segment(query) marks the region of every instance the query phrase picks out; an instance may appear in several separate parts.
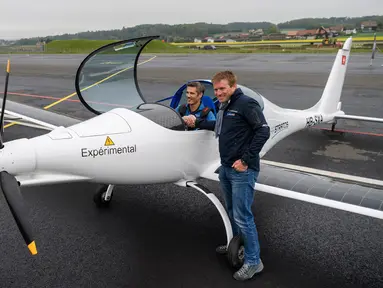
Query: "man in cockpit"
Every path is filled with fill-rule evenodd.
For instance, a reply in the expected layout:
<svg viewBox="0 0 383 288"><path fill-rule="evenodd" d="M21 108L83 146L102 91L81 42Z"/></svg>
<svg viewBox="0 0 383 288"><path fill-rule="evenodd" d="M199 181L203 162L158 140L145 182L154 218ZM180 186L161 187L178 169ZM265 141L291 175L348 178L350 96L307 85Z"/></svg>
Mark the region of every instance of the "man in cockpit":
<svg viewBox="0 0 383 288"><path fill-rule="evenodd" d="M205 107L201 100L205 90L205 87L199 82L191 82L187 84L187 89L186 93L187 99L187 104L183 104L177 107L176 110L182 117L188 126L190 131L196 129L191 127L189 124L194 120L189 116L194 115L198 119L205 119L208 121L212 121L217 120L213 112L209 107Z"/></svg>

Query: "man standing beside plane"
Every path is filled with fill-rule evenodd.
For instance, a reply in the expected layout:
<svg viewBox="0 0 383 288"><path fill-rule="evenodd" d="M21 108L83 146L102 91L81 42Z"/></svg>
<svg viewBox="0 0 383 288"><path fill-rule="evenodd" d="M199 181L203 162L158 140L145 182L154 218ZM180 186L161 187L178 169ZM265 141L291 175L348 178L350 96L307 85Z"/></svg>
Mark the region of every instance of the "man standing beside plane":
<svg viewBox="0 0 383 288"><path fill-rule="evenodd" d="M256 100L243 94L240 88L237 88L237 78L231 71L223 71L216 74L212 80L216 96L221 104L216 121L195 118L187 124L200 129L214 130L219 140L219 149L221 161L221 166L219 170L220 185L223 192L227 211L232 224L234 236L241 234L244 240L245 254L244 265L232 276L237 280L246 280L251 278L257 273L261 272L264 267L260 257L260 248L257 230L251 208L254 198L254 188L260 169L260 159L259 154L270 135L270 129L266 121L260 106ZM227 253L227 249L224 244L215 250L221 254Z"/></svg>

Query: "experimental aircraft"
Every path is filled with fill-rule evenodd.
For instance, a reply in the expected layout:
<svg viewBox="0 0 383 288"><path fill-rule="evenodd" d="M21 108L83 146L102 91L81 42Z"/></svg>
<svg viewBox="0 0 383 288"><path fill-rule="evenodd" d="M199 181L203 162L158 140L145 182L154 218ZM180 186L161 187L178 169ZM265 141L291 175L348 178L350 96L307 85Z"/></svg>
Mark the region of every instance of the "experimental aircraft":
<svg viewBox="0 0 383 288"><path fill-rule="evenodd" d="M101 184L101 189L95 193L94 200L98 207L108 206L112 198L112 192L115 185L168 183L191 188L207 197L214 204L222 218L226 233L226 243L229 249L228 258L231 265L240 266L243 260L243 241L237 237L233 237L231 224L223 206L216 196L197 181L202 178L218 181L220 162L218 143L213 131L199 130L189 130L175 109L179 105L186 102L186 83L182 85L173 96L156 101L148 101L140 90L137 74L138 61L147 44L159 36L151 36L126 40L106 45L90 53L81 63L76 73L75 88L82 104L96 116L84 121L6 100L6 88L2 104L1 133L5 122L15 122L19 124L48 130L46 134L28 139L24 138L0 143L0 185L18 226L32 254L36 254L37 250L19 187L85 181ZM260 174L255 190L373 217L383 219L383 195L379 190L383 182L378 180L362 178L316 170L312 171L291 165L262 160ZM340 99L350 55L352 40L351 36L338 51L322 94L315 105L304 110L286 109L278 106L256 91L239 84L244 93L257 100L263 111L271 130L270 135L260 154L261 158L280 141L294 133L322 123L331 123L333 129L338 119L350 119L383 123L383 119L348 115L341 108ZM207 87L202 101L216 113L219 102L215 97L212 82L208 79L194 79L203 83ZM6 85L8 85L9 69L8 65ZM163 104L168 100L170 105Z"/></svg>

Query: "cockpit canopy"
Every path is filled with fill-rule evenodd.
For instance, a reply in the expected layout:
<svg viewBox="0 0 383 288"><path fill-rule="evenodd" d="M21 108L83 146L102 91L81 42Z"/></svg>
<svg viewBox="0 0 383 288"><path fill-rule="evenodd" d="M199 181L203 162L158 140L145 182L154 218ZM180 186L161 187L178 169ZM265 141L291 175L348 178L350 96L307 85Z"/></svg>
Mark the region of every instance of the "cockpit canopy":
<svg viewBox="0 0 383 288"><path fill-rule="evenodd" d="M186 103L186 91L187 83L184 83L176 92L173 96L165 98L154 103L149 101L146 101L140 90L137 77L137 66L150 60L150 56L144 56L138 61L143 50L147 44L159 36L150 36L111 43L96 50L87 56L80 65L77 72L75 86L77 94L85 107L92 112L96 114L101 114L117 107L131 109L164 127L176 130L185 130L187 129L180 115L175 110L176 106ZM212 108L214 115L218 108L219 103L214 95L214 90L211 80L198 79L192 81L200 81L205 87L205 91L203 99L204 105ZM237 85L245 94L256 99L263 109L264 103L261 95L254 91L242 85ZM160 104L163 100L168 100L171 99L170 107Z"/></svg>
<svg viewBox="0 0 383 288"><path fill-rule="evenodd" d="M81 64L77 71L75 84L77 93L82 103L91 111L97 115L117 107L129 108L130 109L138 106L138 105L146 102L143 97L139 88L137 80L137 71L138 59L144 47L152 40L158 38L158 36L145 37L112 43L102 47L96 50L87 56Z"/></svg>

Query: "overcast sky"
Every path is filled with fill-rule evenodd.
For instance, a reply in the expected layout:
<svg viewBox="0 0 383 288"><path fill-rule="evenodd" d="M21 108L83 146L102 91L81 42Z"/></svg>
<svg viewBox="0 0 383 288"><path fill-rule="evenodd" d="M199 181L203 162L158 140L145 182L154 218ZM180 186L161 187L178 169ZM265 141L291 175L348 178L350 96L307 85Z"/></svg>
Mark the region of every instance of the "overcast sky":
<svg viewBox="0 0 383 288"><path fill-rule="evenodd" d="M0 39L11 39L25 37L43 36L94 30L120 29L124 26L129 27L141 24L154 24L158 23L173 24L202 22L222 24L231 22L246 21L250 22L267 21L277 23L304 17L355 17L359 16L383 14L383 0L328 0L314 1L292 0L268 0L264 1L246 0L227 1L224 6L224 0L153 0L140 1L124 0L100 0L97 5L95 0L67 0L63 1L41 0L0 0L1 15L0 20Z"/></svg>

